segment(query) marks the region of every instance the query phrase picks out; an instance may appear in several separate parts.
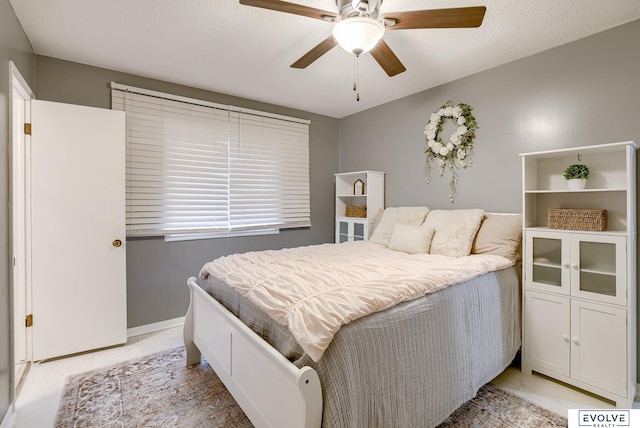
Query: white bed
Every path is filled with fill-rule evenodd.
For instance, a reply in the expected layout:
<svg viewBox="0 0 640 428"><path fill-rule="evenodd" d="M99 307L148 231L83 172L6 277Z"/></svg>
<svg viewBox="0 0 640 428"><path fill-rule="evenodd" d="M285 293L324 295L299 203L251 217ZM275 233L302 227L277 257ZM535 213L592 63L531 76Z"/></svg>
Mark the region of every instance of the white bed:
<svg viewBox="0 0 640 428"><path fill-rule="evenodd" d="M359 318L341 327L320 358L312 359L296 342L286 328L272 320L264 311L217 278L206 281L189 278L191 301L184 328L187 364L198 364L202 353L256 427L380 426L434 426L443 421L455 409L475 395L480 387L501 372L513 359L520 344L519 318L520 292L518 267L512 267L484 273L468 280ZM484 216L483 228L472 230L473 252L498 255L503 250L504 238L494 239L497 229L505 233L503 217ZM393 233L385 232L385 222L381 221L372 241L381 240L380 246L393 246ZM513 253L516 228L510 226L509 251ZM508 221L511 226L519 224L511 216ZM445 216L450 221L452 216L449 211ZM441 237L448 232L444 226Z"/></svg>

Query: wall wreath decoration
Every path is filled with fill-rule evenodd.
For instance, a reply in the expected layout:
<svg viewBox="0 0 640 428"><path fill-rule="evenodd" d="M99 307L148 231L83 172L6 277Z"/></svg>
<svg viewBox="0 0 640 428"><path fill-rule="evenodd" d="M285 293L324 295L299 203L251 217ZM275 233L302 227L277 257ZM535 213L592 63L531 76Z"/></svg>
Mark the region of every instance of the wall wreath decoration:
<svg viewBox="0 0 640 428"><path fill-rule="evenodd" d="M451 192L449 196L451 203L455 201L458 176L455 170L459 168L467 168L473 165L473 140L475 136L475 131L478 127L475 119L471 113L472 107L463 103L454 105L452 101L447 101L439 110L431 115L424 132L426 144L426 160L425 167L427 184L431 179L431 162L436 161L438 168L439 175L443 176L446 170L450 170L452 175L449 184ZM446 143L442 141L442 132L444 124L450 120L457 127Z"/></svg>

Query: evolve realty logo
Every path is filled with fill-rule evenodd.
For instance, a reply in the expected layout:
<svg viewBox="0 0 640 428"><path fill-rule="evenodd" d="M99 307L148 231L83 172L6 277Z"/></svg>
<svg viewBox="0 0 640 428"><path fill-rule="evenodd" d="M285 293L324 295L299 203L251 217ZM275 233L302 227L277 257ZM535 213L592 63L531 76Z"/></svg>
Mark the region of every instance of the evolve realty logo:
<svg viewBox="0 0 640 428"><path fill-rule="evenodd" d="M578 427L604 428L630 427L630 410L578 410Z"/></svg>

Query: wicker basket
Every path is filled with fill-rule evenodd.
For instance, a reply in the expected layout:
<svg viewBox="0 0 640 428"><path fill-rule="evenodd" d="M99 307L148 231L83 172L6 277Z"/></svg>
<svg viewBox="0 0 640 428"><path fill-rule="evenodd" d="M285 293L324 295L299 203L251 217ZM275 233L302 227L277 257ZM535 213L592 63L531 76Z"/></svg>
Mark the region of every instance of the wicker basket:
<svg viewBox="0 0 640 428"><path fill-rule="evenodd" d="M367 217L367 213L366 206L347 206L345 215L348 217L354 217L365 218Z"/></svg>
<svg viewBox="0 0 640 428"><path fill-rule="evenodd" d="M548 225L550 229L576 230L591 231L603 231L607 230L607 211L600 209L564 209L554 208L548 210Z"/></svg>

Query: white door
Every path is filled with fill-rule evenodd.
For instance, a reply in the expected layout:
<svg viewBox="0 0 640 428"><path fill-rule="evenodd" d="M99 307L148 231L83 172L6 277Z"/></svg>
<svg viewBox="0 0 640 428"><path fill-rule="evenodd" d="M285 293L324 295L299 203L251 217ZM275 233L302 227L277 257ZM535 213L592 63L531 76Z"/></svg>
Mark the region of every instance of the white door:
<svg viewBox="0 0 640 428"><path fill-rule="evenodd" d="M535 370L542 368L566 376L570 376L570 327L569 322L570 300L566 297L526 290L525 299L525 313L524 350L526 362Z"/></svg>
<svg viewBox="0 0 640 428"><path fill-rule="evenodd" d="M624 309L583 301L573 300L571 304L571 332L572 336L571 367L571 377L577 380L627 398L627 380L626 376L628 364L627 355L627 313Z"/></svg>
<svg viewBox="0 0 640 428"><path fill-rule="evenodd" d="M33 325L33 361L109 346L126 342L125 201L125 112L34 100L31 103L32 136L31 145L32 295Z"/></svg>

